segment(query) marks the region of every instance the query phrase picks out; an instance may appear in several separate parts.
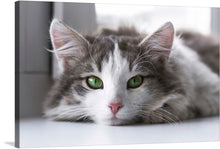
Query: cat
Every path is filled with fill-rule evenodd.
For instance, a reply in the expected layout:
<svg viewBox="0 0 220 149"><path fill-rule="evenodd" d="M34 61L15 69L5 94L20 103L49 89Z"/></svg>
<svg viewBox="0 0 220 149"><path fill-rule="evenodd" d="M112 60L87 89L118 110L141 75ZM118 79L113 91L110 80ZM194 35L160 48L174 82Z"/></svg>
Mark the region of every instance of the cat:
<svg viewBox="0 0 220 149"><path fill-rule="evenodd" d="M119 28L118 30L104 29L98 35L85 37L55 18L50 25L50 35L55 54L62 70L62 75L56 81L44 103L44 116L52 120L77 121L91 121L99 124L114 125L125 125L139 123L151 124L156 123L174 123L193 118L211 116L219 114L219 81L218 64L219 54L218 50L219 46L218 42L211 38L190 32L175 32L172 22L166 23L153 33L148 35L140 33L134 29L124 28Z"/></svg>

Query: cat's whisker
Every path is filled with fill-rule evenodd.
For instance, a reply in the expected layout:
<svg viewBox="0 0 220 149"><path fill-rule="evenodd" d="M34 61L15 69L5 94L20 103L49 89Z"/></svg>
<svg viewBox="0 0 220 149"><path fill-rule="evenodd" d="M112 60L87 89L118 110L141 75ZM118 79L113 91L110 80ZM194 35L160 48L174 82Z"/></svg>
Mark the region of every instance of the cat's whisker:
<svg viewBox="0 0 220 149"><path fill-rule="evenodd" d="M141 111L143 112L139 114L141 115L138 115L146 119L147 117L150 118L151 116L156 117L163 120L165 122L172 123L172 124L176 123L176 121L164 114L157 111L156 112L154 111L143 111L145 112Z"/></svg>
<svg viewBox="0 0 220 149"><path fill-rule="evenodd" d="M54 50L47 50L56 54L62 72L50 92L45 103L45 116L59 120L85 120L90 118L95 121L100 122L111 119L115 116L122 120L128 121L131 123L139 119L149 123L169 123L176 124L182 120L194 117L198 115L205 116L217 114L219 110L218 104L219 94L217 94L219 89L219 78L217 73L202 59L209 60L200 54L199 49L194 49L198 52L192 51L191 47L180 42L175 38L173 24L168 22L151 35L144 38L140 33L129 30L105 30L94 36L84 36L59 21L54 18L50 28L50 35ZM217 47L218 44L214 44L214 39L212 47ZM139 75L144 77L140 79L135 78ZM203 42L207 44L210 42Z"/></svg>
<svg viewBox="0 0 220 149"><path fill-rule="evenodd" d="M166 122L170 124L173 123L168 120L162 117L160 114L156 113L155 112L154 116L162 120L162 122Z"/></svg>
<svg viewBox="0 0 220 149"><path fill-rule="evenodd" d="M141 113L141 115L150 117L150 115L154 114L152 115L156 114L160 114L160 116L162 116L162 115L166 117L168 117L162 113L161 113L157 111L156 112L154 111L144 111L144 113ZM169 121L170 122L174 122L173 118L172 120L169 118L165 119L164 117L163 120ZM161 118L163 117L159 117ZM145 116L145 118L146 118L146 117ZM167 120L167 119L168 119L169 120Z"/></svg>
<svg viewBox="0 0 220 149"><path fill-rule="evenodd" d="M88 116L88 115L85 114L80 116L75 120L82 120L80 119L84 120L89 117Z"/></svg>
<svg viewBox="0 0 220 149"><path fill-rule="evenodd" d="M162 112L164 112L172 116L175 120L175 121L180 122L182 121L177 117L177 116L170 112L162 108L160 108L156 109Z"/></svg>
<svg viewBox="0 0 220 149"><path fill-rule="evenodd" d="M154 113L158 114L165 119L171 123L175 124L176 122L174 119L164 113L163 113L159 111L154 111Z"/></svg>

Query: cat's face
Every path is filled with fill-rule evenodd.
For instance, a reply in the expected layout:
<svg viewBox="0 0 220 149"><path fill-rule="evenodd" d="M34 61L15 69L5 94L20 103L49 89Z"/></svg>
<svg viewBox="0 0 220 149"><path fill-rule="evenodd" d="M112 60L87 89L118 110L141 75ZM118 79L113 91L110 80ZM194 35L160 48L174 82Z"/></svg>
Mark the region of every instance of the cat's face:
<svg viewBox="0 0 220 149"><path fill-rule="evenodd" d="M169 85L164 78L169 74L165 68L166 62L168 58L173 39L173 31L172 24L167 23L151 36L144 39L137 37L109 36L101 35L96 37L91 41L87 40L79 34L55 20L52 24L51 29L51 35L55 52L63 70L61 81L67 84L66 93L63 94L62 100L68 100L59 103L71 105L71 101L77 101L77 104L82 107L81 110L92 120L99 123L114 125L130 124L138 121L154 108L161 104L152 101L158 100L167 93L167 85Z"/></svg>
<svg viewBox="0 0 220 149"><path fill-rule="evenodd" d="M147 86L147 81L146 77L150 77L150 72L144 72L138 71L137 65L131 66L134 60L131 61L126 53L122 54L122 51L119 47L119 43L115 40L111 40L111 37L107 37L106 39L102 38L95 44L100 45L100 42L107 44L111 44L108 50L104 50L99 46L94 46L91 50L96 50L93 48L100 48L99 50L104 51L103 57L100 55L102 52L97 51L99 56L95 56L93 52L91 52L91 56L86 59L92 69L90 72L81 72L80 77L84 78L81 83L81 87L85 88L86 90L80 98L83 103L87 107L89 112L94 120L99 122L112 124L116 125L130 121L136 118L137 114L141 112L140 106L145 103L145 101L151 99ZM98 57L102 57L99 59L98 61Z"/></svg>

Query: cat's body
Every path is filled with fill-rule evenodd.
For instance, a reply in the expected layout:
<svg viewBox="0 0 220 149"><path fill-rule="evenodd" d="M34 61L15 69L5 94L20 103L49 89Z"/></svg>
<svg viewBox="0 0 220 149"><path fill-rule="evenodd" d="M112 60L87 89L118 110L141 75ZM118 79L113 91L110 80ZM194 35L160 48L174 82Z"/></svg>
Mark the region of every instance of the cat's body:
<svg viewBox="0 0 220 149"><path fill-rule="evenodd" d="M99 36L87 36L83 37L76 32L65 26L55 19L52 23L50 31L53 45L63 70L64 71L51 90L45 103L45 116L55 120L68 120L72 121L83 120L91 120L100 123L115 125L131 124L139 122L148 123L153 123L176 122L196 117L217 115L219 112L219 102L218 49L219 44L210 38L198 35L192 33L182 32L183 41L175 37L172 23L167 23L154 33L148 36L141 34L134 30L125 29L121 29L117 31L107 30L103 30ZM96 85L98 80L101 86L90 86L94 84L94 79ZM210 59L211 55L217 51L217 55ZM209 50L208 54L203 54L204 49ZM210 41L198 44L201 39L205 41ZM93 81L91 85L89 81Z"/></svg>

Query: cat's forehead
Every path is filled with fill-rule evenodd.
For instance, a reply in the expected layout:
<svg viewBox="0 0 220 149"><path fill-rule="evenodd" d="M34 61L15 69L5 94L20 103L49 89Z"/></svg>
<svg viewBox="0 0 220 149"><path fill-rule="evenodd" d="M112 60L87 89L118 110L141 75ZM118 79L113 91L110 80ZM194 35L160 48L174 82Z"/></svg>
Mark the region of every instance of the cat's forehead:
<svg viewBox="0 0 220 149"><path fill-rule="evenodd" d="M140 51L138 45L143 38L139 36L135 37L127 36L118 36L114 35L104 36L100 35L93 38L93 40L90 40L90 45L89 54L90 54L100 61L100 62L109 58L114 53L115 49L117 49L119 50L118 54L120 53L122 57L126 58L128 61L129 62L131 63L138 54Z"/></svg>
<svg viewBox="0 0 220 149"><path fill-rule="evenodd" d="M99 50L99 52L103 52L103 51L107 52L107 51L111 52L113 51L115 47L114 48L115 43L117 43L119 47L120 50L125 53L132 52L137 52L138 50L138 45L141 41L143 38L143 36L135 36L137 37L129 36L122 36L110 35L106 36L100 35L90 38L92 37L87 37L88 41L90 42L90 46L93 51Z"/></svg>
<svg viewBox="0 0 220 149"><path fill-rule="evenodd" d="M112 53L115 47L115 43L117 42L116 38L111 36L97 36L90 44L89 50L91 54L95 54L93 55L97 54L106 55L104 54L109 55L107 54Z"/></svg>
<svg viewBox="0 0 220 149"><path fill-rule="evenodd" d="M112 35L108 36L97 36L90 44L90 46L89 53L93 60L94 59L98 67L99 71L101 71L104 66L103 63L109 62L109 60L116 64L115 62L119 62L126 61L129 67L128 67L131 71L131 65L133 60L136 58L139 51L138 46L138 41L134 38L128 38L117 36Z"/></svg>
<svg viewBox="0 0 220 149"><path fill-rule="evenodd" d="M89 46L88 50L84 51L86 52L84 57L79 57L80 59L70 67L70 73L73 73L77 75L86 74L90 73L91 72L100 72L107 71L103 68L112 68L108 70L112 71L116 70L120 67L125 72L130 72L135 71L136 63L141 53L141 51L138 45L143 38L139 36L135 37L127 36L121 36L111 35L107 36L99 35L101 36L91 37L86 37L86 38L89 42ZM144 63L142 62L138 64L144 65ZM147 68L142 66L141 66L141 68ZM120 66L124 65L124 67Z"/></svg>

